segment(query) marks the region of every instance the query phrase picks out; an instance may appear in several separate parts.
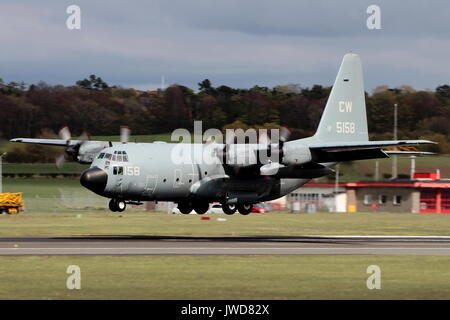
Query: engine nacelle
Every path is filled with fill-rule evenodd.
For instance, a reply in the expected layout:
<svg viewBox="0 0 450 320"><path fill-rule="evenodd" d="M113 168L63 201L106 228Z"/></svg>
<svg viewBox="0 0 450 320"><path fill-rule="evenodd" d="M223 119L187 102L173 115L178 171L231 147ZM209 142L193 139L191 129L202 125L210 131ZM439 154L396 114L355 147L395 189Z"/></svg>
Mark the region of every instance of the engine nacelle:
<svg viewBox="0 0 450 320"><path fill-rule="evenodd" d="M105 141L106 142L94 141L84 141L80 146L76 152L76 158L75 160L83 164L88 164L92 163L95 157L100 151L109 146L109 143Z"/></svg>

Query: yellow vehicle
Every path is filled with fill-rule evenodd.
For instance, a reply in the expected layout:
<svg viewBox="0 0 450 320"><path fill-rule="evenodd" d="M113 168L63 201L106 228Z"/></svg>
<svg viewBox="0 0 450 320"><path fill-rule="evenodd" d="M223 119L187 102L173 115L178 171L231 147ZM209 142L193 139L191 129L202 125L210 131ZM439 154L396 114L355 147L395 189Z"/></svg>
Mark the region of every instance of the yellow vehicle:
<svg viewBox="0 0 450 320"><path fill-rule="evenodd" d="M19 213L20 211L24 211L24 204L21 191L17 193L0 193L0 214L6 213L8 214Z"/></svg>

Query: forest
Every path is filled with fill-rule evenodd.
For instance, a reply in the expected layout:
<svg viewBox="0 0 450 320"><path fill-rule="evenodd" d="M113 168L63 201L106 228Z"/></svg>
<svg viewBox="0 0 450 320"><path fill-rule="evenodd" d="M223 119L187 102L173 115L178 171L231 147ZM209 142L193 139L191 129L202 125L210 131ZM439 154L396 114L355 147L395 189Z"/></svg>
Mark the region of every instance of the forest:
<svg viewBox="0 0 450 320"><path fill-rule="evenodd" d="M92 135L118 135L120 125L127 125L132 129L133 135L167 133L178 128L192 129L194 120L203 120L203 130L210 128L271 128L282 126L290 128L293 139L309 136L314 134L331 89L320 85L306 87L296 84L279 85L272 88L258 86L248 89L233 88L223 85L215 87L208 79L201 81L195 89L175 84L161 90L143 91L115 86L110 86L99 77L93 75L71 86L49 85L43 82L27 85L21 82L12 82L6 83L0 79L0 132L2 140L17 137L49 137L56 134L61 127L67 125L74 135L79 135L84 131ZM366 101L369 130L372 140L393 139L394 104L398 104L398 139L428 139L438 142L438 146L431 146L428 150L446 154L450 153L449 133L450 113L450 85L441 85L433 91L416 90L406 85L396 88L380 85L370 93L366 93Z"/></svg>

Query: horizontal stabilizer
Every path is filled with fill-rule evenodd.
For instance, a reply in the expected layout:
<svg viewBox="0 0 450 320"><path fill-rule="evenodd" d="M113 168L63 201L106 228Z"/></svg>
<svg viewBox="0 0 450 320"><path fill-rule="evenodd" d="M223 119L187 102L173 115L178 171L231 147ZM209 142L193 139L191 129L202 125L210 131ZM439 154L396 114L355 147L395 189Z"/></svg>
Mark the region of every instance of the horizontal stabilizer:
<svg viewBox="0 0 450 320"><path fill-rule="evenodd" d="M421 156L431 155L435 155L437 153L430 152L412 151L391 151L385 150L384 152L389 155L403 155L410 156L414 155Z"/></svg>
<svg viewBox="0 0 450 320"><path fill-rule="evenodd" d="M376 149L390 147L394 147L415 145L430 144L435 144L437 143L427 140L397 140L391 141L371 141L357 142L359 141L351 142L332 142L314 143L309 146L311 150L319 150L329 152L351 151L355 150Z"/></svg>

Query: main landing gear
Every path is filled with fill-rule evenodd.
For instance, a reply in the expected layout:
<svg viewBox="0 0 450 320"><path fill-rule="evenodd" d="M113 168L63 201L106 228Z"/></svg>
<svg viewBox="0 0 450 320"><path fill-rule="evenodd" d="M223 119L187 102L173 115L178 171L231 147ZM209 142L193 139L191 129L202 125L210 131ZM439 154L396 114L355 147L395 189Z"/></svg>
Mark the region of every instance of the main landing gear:
<svg viewBox="0 0 450 320"><path fill-rule="evenodd" d="M250 204L242 204L234 205L223 203L222 205L222 209L224 213L228 215L233 215L237 210L240 214L244 215L248 215L252 210L254 205Z"/></svg>
<svg viewBox="0 0 450 320"><path fill-rule="evenodd" d="M178 204L178 208L181 213L185 214L189 214L193 209L198 214L204 214L208 211L209 207L209 203L204 201L197 201L193 202L179 202Z"/></svg>
<svg viewBox="0 0 450 320"><path fill-rule="evenodd" d="M209 203L205 201L183 201L178 203L178 210L183 214L190 214L194 209L197 214L204 214L208 211L209 207ZM242 204L234 205L222 203L222 209L225 214L229 215L233 215L237 211L243 215L247 215L251 212L253 208L253 204Z"/></svg>
<svg viewBox="0 0 450 320"><path fill-rule="evenodd" d="M125 201L117 199L111 199L109 203L109 209L114 212L122 212L126 209L126 205Z"/></svg>

